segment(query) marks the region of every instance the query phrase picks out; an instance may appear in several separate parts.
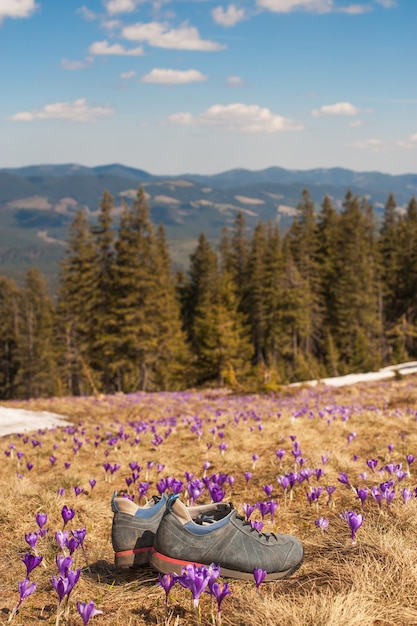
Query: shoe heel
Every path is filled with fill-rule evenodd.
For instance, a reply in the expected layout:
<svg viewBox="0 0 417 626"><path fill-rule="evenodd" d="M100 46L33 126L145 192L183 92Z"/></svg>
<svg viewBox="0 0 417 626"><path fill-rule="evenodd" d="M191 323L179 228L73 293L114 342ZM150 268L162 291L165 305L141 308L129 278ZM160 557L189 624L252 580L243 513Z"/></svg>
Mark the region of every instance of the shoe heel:
<svg viewBox="0 0 417 626"><path fill-rule="evenodd" d="M135 568L147 565L149 564L150 556L153 548L144 548L146 549L131 550L115 553L114 559L116 567L122 569Z"/></svg>

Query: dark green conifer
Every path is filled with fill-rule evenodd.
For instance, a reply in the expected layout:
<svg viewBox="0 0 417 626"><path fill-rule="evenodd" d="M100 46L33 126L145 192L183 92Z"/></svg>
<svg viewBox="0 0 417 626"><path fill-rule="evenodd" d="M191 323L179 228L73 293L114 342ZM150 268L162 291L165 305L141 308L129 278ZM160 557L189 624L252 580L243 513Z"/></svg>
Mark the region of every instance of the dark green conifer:
<svg viewBox="0 0 417 626"><path fill-rule="evenodd" d="M98 382L95 378L91 365L91 339L93 331L94 310L96 287L96 253L87 218L82 211L78 211L76 216L69 228L69 234L68 245L65 259L61 264L61 272L57 311L61 342L60 346L62 374L65 390L72 395L85 394L92 391L96 392Z"/></svg>
<svg viewBox="0 0 417 626"><path fill-rule="evenodd" d="M25 398L48 397L56 394L59 389L56 355L54 313L53 303L47 291L45 280L39 271L35 268L31 268L26 275L26 284L22 294L21 309L22 330L20 338L20 358L19 379L21 387L21 393Z"/></svg>
<svg viewBox="0 0 417 626"><path fill-rule="evenodd" d="M14 281L1 275L0 280L0 399L10 399L18 397L18 376L21 363L20 358L21 356L20 351L22 327L21 314L21 290L19 290Z"/></svg>

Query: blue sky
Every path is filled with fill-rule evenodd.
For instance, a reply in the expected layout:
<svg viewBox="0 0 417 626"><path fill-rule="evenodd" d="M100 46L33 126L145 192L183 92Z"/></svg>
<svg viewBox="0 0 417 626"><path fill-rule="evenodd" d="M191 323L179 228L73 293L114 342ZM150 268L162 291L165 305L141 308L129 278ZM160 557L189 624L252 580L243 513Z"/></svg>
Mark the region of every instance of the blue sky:
<svg viewBox="0 0 417 626"><path fill-rule="evenodd" d="M277 166L293 169L345 167L358 171L378 170L393 174L417 172L417 87L416 0L243 0L89 0L0 0L0 137L0 167L17 167L30 164L73 162L90 166L118 162L157 174L214 173L237 167L256 169Z"/></svg>

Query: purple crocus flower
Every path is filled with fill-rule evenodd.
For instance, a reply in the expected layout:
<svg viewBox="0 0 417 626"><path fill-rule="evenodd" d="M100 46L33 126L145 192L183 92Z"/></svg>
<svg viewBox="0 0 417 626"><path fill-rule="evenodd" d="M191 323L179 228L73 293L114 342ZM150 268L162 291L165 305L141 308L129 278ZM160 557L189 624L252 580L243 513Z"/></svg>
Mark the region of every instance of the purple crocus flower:
<svg viewBox="0 0 417 626"><path fill-rule="evenodd" d="M270 512L272 523L274 520L275 513L278 507L278 502L275 500L271 500L268 502L269 506L269 514Z"/></svg>
<svg viewBox="0 0 417 626"><path fill-rule="evenodd" d="M32 594L33 594L36 589L36 583L34 582L29 585L29 580L27 577L26 579L18 583L18 589L20 597L19 604L20 605L23 600Z"/></svg>
<svg viewBox="0 0 417 626"><path fill-rule="evenodd" d="M364 504L369 494L368 490L365 486L364 488L356 488L356 491L357 495L361 502L362 506L363 509L364 505Z"/></svg>
<svg viewBox="0 0 417 626"><path fill-rule="evenodd" d="M99 614L103 614L103 611L96 609L93 601L88 602L90 603L76 601L76 606L77 610L81 617L83 621L84 626L86 626L91 618Z"/></svg>
<svg viewBox="0 0 417 626"><path fill-rule="evenodd" d="M56 555L56 562L60 578L61 577L66 578L69 570L73 564L73 559L69 556Z"/></svg>
<svg viewBox="0 0 417 626"><path fill-rule="evenodd" d="M75 585L78 581L80 577L81 572L81 568L77 568L76 570L69 570L67 574L67 578L69 583L68 585L68 589L67 594L69 596L73 589Z"/></svg>
<svg viewBox="0 0 417 626"><path fill-rule="evenodd" d="M84 491L84 489L83 488L78 486L74 486L74 490L75 496L77 496L81 495Z"/></svg>
<svg viewBox="0 0 417 626"><path fill-rule="evenodd" d="M29 584L30 580L27 578L18 583L19 600L17 604L10 615L8 621L10 622L17 612L24 599L25 599L35 592L36 588L36 582Z"/></svg>
<svg viewBox="0 0 417 626"><path fill-rule="evenodd" d="M259 532L261 532L264 526L264 524L262 521L256 520L252 520L251 519L250 524L252 527L253 528Z"/></svg>
<svg viewBox="0 0 417 626"><path fill-rule="evenodd" d="M268 499L271 495L273 490L273 485L269 484L267 484L262 486L262 489L265 493Z"/></svg>
<svg viewBox="0 0 417 626"><path fill-rule="evenodd" d="M263 581L267 575L267 571L260 568L254 568L253 573L254 578L256 585L257 590Z"/></svg>
<svg viewBox="0 0 417 626"><path fill-rule="evenodd" d="M262 521L265 517L270 511L270 507L269 502L257 502L257 507L260 512L262 519Z"/></svg>
<svg viewBox="0 0 417 626"><path fill-rule="evenodd" d="M68 508L66 504L62 507L61 514L63 519L64 525L65 526L70 520L74 518L75 514L75 512L72 508Z"/></svg>
<svg viewBox="0 0 417 626"><path fill-rule="evenodd" d="M68 533L67 529L62 531L58 531L55 533L55 537L58 544L63 551L67 548L68 538Z"/></svg>
<svg viewBox="0 0 417 626"><path fill-rule="evenodd" d="M44 527L48 520L48 516L46 513L42 513L38 512L36 515L36 521L40 529L41 529Z"/></svg>
<svg viewBox="0 0 417 626"><path fill-rule="evenodd" d="M340 472L339 477L337 480L341 483L347 485L345 486L351 487L351 486L347 473L343 472Z"/></svg>
<svg viewBox="0 0 417 626"><path fill-rule="evenodd" d="M40 556L29 554L31 553L26 553L24 557L20 560L25 564L27 577L28 579L30 574L42 561L44 556Z"/></svg>
<svg viewBox="0 0 417 626"><path fill-rule="evenodd" d="M347 523L351 531L352 545L355 541L355 537L357 531L363 523L364 518L363 515L356 513L352 511L346 511L340 515L343 520Z"/></svg>
<svg viewBox="0 0 417 626"><path fill-rule="evenodd" d="M86 529L84 528L80 529L79 529L71 531L71 533L77 540L79 544L79 545L83 545L84 540L86 536Z"/></svg>
<svg viewBox="0 0 417 626"><path fill-rule="evenodd" d="M373 498L377 501L379 507L381 508L383 499L384 499L383 493L381 491L379 487L372 487L371 490L371 494Z"/></svg>
<svg viewBox="0 0 417 626"><path fill-rule="evenodd" d="M25 534L25 539L29 546L33 549L35 549L39 536L38 532L33 532Z"/></svg>
<svg viewBox="0 0 417 626"><path fill-rule="evenodd" d="M412 492L408 488L404 488L401 492L401 495L405 505L410 500L412 496Z"/></svg>
<svg viewBox="0 0 417 626"><path fill-rule="evenodd" d="M217 503L223 500L225 493L218 485L213 485L209 487L209 492L213 503Z"/></svg>
<svg viewBox="0 0 417 626"><path fill-rule="evenodd" d="M246 519L249 520L250 517L254 511L256 507L256 505L252 505L250 504L244 503L242 508L245 514Z"/></svg>
<svg viewBox="0 0 417 626"><path fill-rule="evenodd" d="M70 553L71 556L80 545L79 541L78 540L75 536L73 536L69 538L67 542L67 547Z"/></svg>
<svg viewBox="0 0 417 626"><path fill-rule="evenodd" d="M378 459L368 459L366 462L370 470L374 473L376 468L378 464Z"/></svg>
<svg viewBox="0 0 417 626"><path fill-rule="evenodd" d="M58 596L58 602L60 606L65 596L68 592L69 586L69 582L68 578L59 576L60 577L51 577L50 581Z"/></svg>
<svg viewBox="0 0 417 626"><path fill-rule="evenodd" d="M329 519L325 517L319 517L319 518L315 520L315 525L323 532L327 531L329 526Z"/></svg>
<svg viewBox="0 0 417 626"><path fill-rule="evenodd" d="M244 472L244 477L247 484L252 477L252 473L250 472Z"/></svg>
<svg viewBox="0 0 417 626"><path fill-rule="evenodd" d="M192 564L187 566L182 569L182 574L178 578L178 580L183 587L188 589L192 592L194 606L197 612L201 594L207 586L210 578L207 568L203 566L201 567Z"/></svg>
<svg viewBox="0 0 417 626"><path fill-rule="evenodd" d="M285 450L281 449L277 449L275 452L277 458L281 461L282 461L282 459L285 454Z"/></svg>
<svg viewBox="0 0 417 626"><path fill-rule="evenodd" d="M228 583L224 583L221 587L218 582L213 582L210 586L210 591L212 596L216 599L218 608L218 612L220 615L221 608L221 604L224 598L232 593L229 587Z"/></svg>
<svg viewBox="0 0 417 626"><path fill-rule="evenodd" d="M165 592L165 603L168 604L168 597L171 589L178 581L178 576L173 573L168 573L164 575L158 572L158 581L160 585L161 585Z"/></svg>

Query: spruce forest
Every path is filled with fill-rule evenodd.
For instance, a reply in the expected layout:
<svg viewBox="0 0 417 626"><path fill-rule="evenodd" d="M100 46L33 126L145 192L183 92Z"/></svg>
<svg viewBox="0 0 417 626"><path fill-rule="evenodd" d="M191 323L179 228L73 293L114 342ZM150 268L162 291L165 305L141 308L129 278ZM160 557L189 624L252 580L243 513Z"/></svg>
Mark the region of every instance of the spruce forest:
<svg viewBox="0 0 417 626"><path fill-rule="evenodd" d="M223 230L218 251L202 233L191 256L188 271L173 273L164 229L153 225L145 194L140 188L135 201L124 205L119 224L115 225L113 196L103 193L97 224L91 226L82 211L78 212L69 230L67 253L61 265L59 289L55 300L49 296L42 274L34 267L27 273L24 287L19 287L8 277L0 277L0 399L8 399L175 390L204 386L228 386L240 392L275 391L284 383L371 370L417 357L417 200L412 197L405 211L398 211L393 194L388 197L382 222L377 222L371 204L347 191L341 212L337 211L327 195L317 212L306 189L298 206L298 215L287 232L281 233L277 224L259 222L254 232L248 233L243 215L238 213L233 228Z"/></svg>

